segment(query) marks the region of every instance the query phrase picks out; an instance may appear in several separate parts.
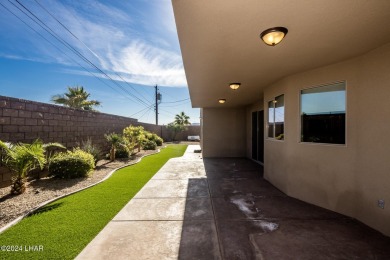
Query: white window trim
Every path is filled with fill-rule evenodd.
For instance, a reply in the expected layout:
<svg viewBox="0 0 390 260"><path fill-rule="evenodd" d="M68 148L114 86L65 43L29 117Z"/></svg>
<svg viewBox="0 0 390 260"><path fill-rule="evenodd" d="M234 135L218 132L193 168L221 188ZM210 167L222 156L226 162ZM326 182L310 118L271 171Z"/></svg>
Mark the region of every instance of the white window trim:
<svg viewBox="0 0 390 260"><path fill-rule="evenodd" d="M273 99L266 102L267 113L266 128L266 140L278 142L284 142L285 140L285 131L283 131L284 137L282 140L276 139L275 136L276 132L275 134L276 129L275 124L276 115L275 110L275 103L276 97L282 96L283 95L284 97L284 106L285 108L286 104L285 94L280 94L275 96L274 97ZM274 124L273 131L273 137L269 137L268 135L269 129L269 105L268 107L269 102L273 102L274 116L273 120ZM286 125L285 120L285 114L284 116L284 120L283 125L284 123L284 130Z"/></svg>

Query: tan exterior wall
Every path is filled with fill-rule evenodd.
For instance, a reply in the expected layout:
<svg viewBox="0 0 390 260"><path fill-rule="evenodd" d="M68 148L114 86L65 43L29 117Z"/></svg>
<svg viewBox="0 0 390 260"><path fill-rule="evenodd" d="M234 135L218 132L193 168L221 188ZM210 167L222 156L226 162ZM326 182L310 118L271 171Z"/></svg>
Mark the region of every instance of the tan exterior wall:
<svg viewBox="0 0 390 260"><path fill-rule="evenodd" d="M244 108L223 109L209 108L202 108L202 152L204 157L246 157L246 109Z"/></svg>
<svg viewBox="0 0 390 260"><path fill-rule="evenodd" d="M285 95L285 141L265 140L265 177L280 189L289 195L314 204L351 216L390 236L390 143L389 139L390 127L390 43L366 54L344 62L287 77L268 87L264 94L264 104L281 94ZM328 145L301 143L299 139L300 134L299 99L301 89L344 80L346 81L347 91L347 126L346 145ZM385 209L378 208L377 203L378 199L385 199ZM265 122L267 116L265 111Z"/></svg>

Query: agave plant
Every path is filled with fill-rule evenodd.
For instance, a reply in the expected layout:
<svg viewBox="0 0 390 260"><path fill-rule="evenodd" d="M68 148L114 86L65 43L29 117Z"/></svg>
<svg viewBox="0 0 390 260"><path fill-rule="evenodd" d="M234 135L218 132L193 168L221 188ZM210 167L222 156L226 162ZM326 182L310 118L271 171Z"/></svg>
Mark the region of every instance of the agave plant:
<svg viewBox="0 0 390 260"><path fill-rule="evenodd" d="M46 161L45 156L45 151L42 143L40 140L36 140L33 144L23 144L7 145L0 141L0 147L6 151L5 160L6 165L17 175L12 179L11 194L21 194L25 192L26 188L25 181L28 173L37 168L43 169Z"/></svg>

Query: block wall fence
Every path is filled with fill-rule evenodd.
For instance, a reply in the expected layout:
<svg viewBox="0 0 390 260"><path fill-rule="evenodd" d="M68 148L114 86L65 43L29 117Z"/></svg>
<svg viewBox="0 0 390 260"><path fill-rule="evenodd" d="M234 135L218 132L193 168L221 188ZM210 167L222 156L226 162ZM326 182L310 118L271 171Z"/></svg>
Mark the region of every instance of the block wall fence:
<svg viewBox="0 0 390 260"><path fill-rule="evenodd" d="M114 115L68 108L56 105L2 96L0 96L0 140L7 142L19 142L30 143L38 138L45 142L59 142L69 148L74 147L89 138L97 145L104 149L108 149L108 145L103 134L114 132L122 134L122 130L129 125L142 126L147 130L155 133L160 136L166 141L171 141L171 134L165 126L151 124L139 122L137 119ZM200 126L189 126L187 131L182 132L176 136L175 140L186 140L188 135L200 135ZM10 175L0 172L0 188L2 182L9 181Z"/></svg>

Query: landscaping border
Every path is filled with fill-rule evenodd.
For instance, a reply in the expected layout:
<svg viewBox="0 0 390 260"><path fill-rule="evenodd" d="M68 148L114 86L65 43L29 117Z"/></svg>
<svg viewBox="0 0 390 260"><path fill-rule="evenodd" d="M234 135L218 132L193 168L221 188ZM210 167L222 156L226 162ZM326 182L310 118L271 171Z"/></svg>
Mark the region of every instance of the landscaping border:
<svg viewBox="0 0 390 260"><path fill-rule="evenodd" d="M111 177L116 171L126 167L134 165L138 163L145 157L153 155L160 153L161 149L163 149L167 147L168 146L164 146L160 149L156 149L158 150L154 153L148 154L142 156L135 161L130 163L114 169L110 172L101 180L95 183L77 190L60 196L41 203L37 206L30 210L26 213L12 221L0 229L0 234L4 232L8 229L15 225L25 218L31 215L39 209L49 204L58 200L79 192L97 185L105 181Z"/></svg>

